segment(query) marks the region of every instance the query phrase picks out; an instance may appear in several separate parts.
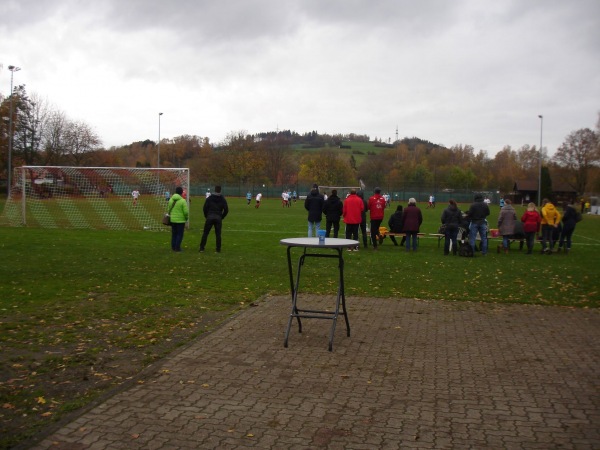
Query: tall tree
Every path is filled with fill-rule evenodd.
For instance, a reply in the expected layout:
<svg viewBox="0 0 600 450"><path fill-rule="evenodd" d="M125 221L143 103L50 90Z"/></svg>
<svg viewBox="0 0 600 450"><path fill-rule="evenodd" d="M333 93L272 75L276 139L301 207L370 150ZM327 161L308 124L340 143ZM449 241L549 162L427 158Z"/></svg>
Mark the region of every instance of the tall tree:
<svg viewBox="0 0 600 450"><path fill-rule="evenodd" d="M560 167L564 169L561 173L563 180L566 182L580 194L585 194L589 175L592 168L600 163L600 156L599 137L597 133L588 128L584 128L570 133L554 155L553 159Z"/></svg>

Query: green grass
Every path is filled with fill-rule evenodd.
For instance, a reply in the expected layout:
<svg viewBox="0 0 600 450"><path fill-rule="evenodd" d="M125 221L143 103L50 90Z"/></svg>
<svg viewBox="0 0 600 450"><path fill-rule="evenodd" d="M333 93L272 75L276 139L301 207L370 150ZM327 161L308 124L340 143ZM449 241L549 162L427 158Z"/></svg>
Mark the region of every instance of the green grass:
<svg viewBox="0 0 600 450"><path fill-rule="evenodd" d="M0 347L0 449L26 439L67 412L81 407L105 390L132 377L145 366L206 331L224 317L268 294L289 294L285 247L278 244L281 238L306 236L306 212L300 202L285 210L277 199L266 199L258 210L241 199L229 199L231 213L224 222L222 254L214 253L214 233L210 237L205 254L197 253L202 228L201 198L193 198L191 206L191 229L186 231L182 253L170 252L169 232L67 230L31 228L1 228L0 253ZM499 303L519 303L592 308L599 307L598 269L600 245L600 216L586 216L575 232L571 255L528 255L515 249L508 255L495 253L496 240L492 240L488 257L463 258L444 255L435 238L421 238L419 252L407 254L386 239L378 252L367 250L345 254L346 294L351 308L353 296L374 296L395 299L412 298ZM301 292L330 295L335 293L336 270L328 259L313 258L304 268ZM436 233L444 204L433 210L424 209L424 233ZM490 226L495 225L499 209L493 205ZM395 208L393 203L384 222Z"/></svg>

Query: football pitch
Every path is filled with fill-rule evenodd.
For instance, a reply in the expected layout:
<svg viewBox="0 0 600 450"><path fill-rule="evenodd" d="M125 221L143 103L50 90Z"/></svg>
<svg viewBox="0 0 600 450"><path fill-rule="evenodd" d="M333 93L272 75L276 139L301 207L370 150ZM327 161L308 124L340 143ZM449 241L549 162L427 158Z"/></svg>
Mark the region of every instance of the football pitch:
<svg viewBox="0 0 600 450"><path fill-rule="evenodd" d="M203 223L201 196L191 199L191 228L185 232L182 253L171 252L169 231L127 231L1 227L0 302L0 340L3 350L0 357L0 403L4 405L1 416L0 447L13 445L72 410L81 407L107 389L134 376L147 365L208 330L225 317L268 295L290 293L285 249L278 241L288 237L305 237L307 233L306 213L302 200L285 209L278 198L264 198L259 210L242 198L228 198L230 212L223 225L223 251L216 254L214 232L210 235L205 253L198 253ZM516 303L591 308L599 306L600 216L586 215L575 231L571 254L541 255L539 245L531 256L515 247L508 255L495 253L499 239L490 239L489 256L470 258L443 255L443 243L428 234L437 232L444 204L430 210L420 203L424 218L418 252L409 254L386 238L377 253L370 249L344 253L346 298L351 311L353 297L378 297L401 301L406 298L496 303ZM326 295L335 294L337 269L331 265L331 260L315 258L303 268L301 292ZM499 208L493 204L489 227L495 229ZM383 225L398 205L391 204ZM519 217L525 208L516 206Z"/></svg>

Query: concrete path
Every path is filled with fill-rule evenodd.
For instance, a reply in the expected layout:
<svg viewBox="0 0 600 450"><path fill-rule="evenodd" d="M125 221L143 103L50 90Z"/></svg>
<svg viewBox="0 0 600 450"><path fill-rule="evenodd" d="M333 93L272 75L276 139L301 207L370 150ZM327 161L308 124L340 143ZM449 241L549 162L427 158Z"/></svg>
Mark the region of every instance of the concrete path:
<svg viewBox="0 0 600 450"><path fill-rule="evenodd" d="M347 298L352 336L346 337L344 321L339 320L332 352L327 351L330 321L303 319L303 334L293 328L287 349L282 346L291 301L288 296L266 298L155 367L152 373L88 411L40 442L35 449L320 449L400 449L423 448L448 449L600 449L600 311L552 307L458 303L404 299ZM303 299L302 306L328 307L334 303L331 297L312 297Z"/></svg>

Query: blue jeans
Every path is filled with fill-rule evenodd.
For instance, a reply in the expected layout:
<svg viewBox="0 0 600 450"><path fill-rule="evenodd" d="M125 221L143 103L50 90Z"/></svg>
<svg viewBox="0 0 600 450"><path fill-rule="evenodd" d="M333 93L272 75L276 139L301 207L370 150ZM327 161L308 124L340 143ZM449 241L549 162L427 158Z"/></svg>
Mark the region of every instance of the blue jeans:
<svg viewBox="0 0 600 450"><path fill-rule="evenodd" d="M406 233L405 231L406 237L406 249L407 251L411 249L411 244L412 246L412 250L415 251L417 250L417 241L418 235L416 231L407 231Z"/></svg>
<svg viewBox="0 0 600 450"><path fill-rule="evenodd" d="M314 222L308 221L308 237L313 237L313 226L314 224L315 232L315 237L317 236L319 229L320 231L320 226L321 222Z"/></svg>
<svg viewBox="0 0 600 450"><path fill-rule="evenodd" d="M469 236L469 243L475 252L476 248L475 244L477 233L479 233L481 240L481 254L487 254L488 248L487 232L488 230L486 220L481 223L471 222L469 228L470 231Z"/></svg>

